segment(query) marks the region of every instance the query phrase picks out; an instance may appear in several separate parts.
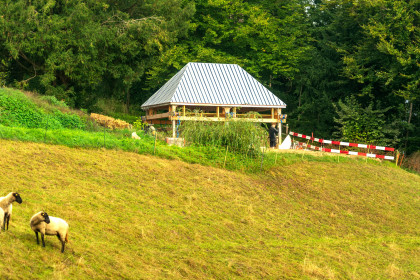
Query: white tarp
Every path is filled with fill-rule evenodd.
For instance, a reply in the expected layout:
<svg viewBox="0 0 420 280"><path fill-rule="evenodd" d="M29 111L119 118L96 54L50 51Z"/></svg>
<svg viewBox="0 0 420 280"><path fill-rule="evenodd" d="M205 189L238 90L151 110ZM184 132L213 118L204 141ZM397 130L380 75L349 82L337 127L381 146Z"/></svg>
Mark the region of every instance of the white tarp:
<svg viewBox="0 0 420 280"><path fill-rule="evenodd" d="M284 140L280 146L279 145L279 149L290 149L291 147L292 142L291 139L290 135L288 135Z"/></svg>

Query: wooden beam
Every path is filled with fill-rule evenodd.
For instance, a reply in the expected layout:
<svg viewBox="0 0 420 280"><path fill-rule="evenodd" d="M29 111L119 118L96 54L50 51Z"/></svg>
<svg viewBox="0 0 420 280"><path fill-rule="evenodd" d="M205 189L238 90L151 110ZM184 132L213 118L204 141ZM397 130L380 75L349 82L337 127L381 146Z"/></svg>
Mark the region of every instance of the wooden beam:
<svg viewBox="0 0 420 280"><path fill-rule="evenodd" d="M170 116L169 119L171 120L192 121L216 121L223 122L231 120L238 121L254 122L261 123L276 123L278 119L273 119L269 118L265 119L261 118L224 118L210 117L190 116ZM285 121L282 122L285 123Z"/></svg>
<svg viewBox="0 0 420 280"><path fill-rule="evenodd" d="M152 115L150 115L146 116L146 120L159 119L163 118L167 118L173 113L171 112L167 112L165 113L158 114Z"/></svg>
<svg viewBox="0 0 420 280"><path fill-rule="evenodd" d="M172 121L168 120L163 120L156 119L152 120L147 120L146 122L150 124L163 124L167 125L172 124Z"/></svg>

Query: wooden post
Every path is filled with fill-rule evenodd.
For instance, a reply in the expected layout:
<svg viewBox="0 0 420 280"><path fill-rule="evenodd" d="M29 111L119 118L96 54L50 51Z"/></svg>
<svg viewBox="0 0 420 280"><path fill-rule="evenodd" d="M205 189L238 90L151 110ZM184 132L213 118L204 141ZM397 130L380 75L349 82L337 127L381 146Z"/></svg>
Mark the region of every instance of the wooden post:
<svg viewBox="0 0 420 280"><path fill-rule="evenodd" d="M174 139L176 135L176 128L175 130L176 126L176 122L173 118L172 122L173 134L174 135L172 135Z"/></svg>
<svg viewBox="0 0 420 280"><path fill-rule="evenodd" d="M185 118L185 105L183 105L183 115Z"/></svg>
<svg viewBox="0 0 420 280"><path fill-rule="evenodd" d="M275 118L274 109L275 108L271 108L271 118L274 119Z"/></svg>
<svg viewBox="0 0 420 280"><path fill-rule="evenodd" d="M282 141L282 123L281 122L277 124L279 124L279 147L281 145Z"/></svg>
<svg viewBox="0 0 420 280"><path fill-rule="evenodd" d="M233 117L236 118L236 107L233 107Z"/></svg>
<svg viewBox="0 0 420 280"><path fill-rule="evenodd" d="M221 117L220 116L219 110L219 106L217 106L216 110L217 118Z"/></svg>
<svg viewBox="0 0 420 280"><path fill-rule="evenodd" d="M174 117L173 118L172 122L173 134L173 138L177 137L176 136L176 121ZM178 106L172 105L170 108L171 111L172 109L172 112L176 112L176 107Z"/></svg>

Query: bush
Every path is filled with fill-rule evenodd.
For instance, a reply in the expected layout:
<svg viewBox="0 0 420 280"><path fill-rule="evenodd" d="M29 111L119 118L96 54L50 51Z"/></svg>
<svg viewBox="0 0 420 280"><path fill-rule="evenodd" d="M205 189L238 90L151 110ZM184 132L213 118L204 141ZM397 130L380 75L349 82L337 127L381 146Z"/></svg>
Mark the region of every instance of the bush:
<svg viewBox="0 0 420 280"><path fill-rule="evenodd" d="M420 173L420 151L418 151L409 156L405 162L404 163L404 167L409 168L407 169L413 170L419 173Z"/></svg>
<svg viewBox="0 0 420 280"><path fill-rule="evenodd" d="M63 113L60 111L56 110L54 113L54 118L60 122L64 128L77 129L84 129L86 126L86 124L78 115L74 114L67 114Z"/></svg>

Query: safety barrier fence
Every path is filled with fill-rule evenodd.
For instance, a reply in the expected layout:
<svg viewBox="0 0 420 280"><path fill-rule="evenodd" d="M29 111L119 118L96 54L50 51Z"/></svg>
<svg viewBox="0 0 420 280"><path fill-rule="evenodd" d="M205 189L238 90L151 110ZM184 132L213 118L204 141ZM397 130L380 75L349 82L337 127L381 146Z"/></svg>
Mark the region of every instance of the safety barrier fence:
<svg viewBox="0 0 420 280"><path fill-rule="evenodd" d="M334 149L326 148L324 148L316 146L301 142L295 141L295 142L304 147L315 150L320 151L332 153L342 154L355 155L368 157L373 158L378 158L388 160L394 160L394 156L390 156L382 155L367 153L350 151Z"/></svg>
<svg viewBox="0 0 420 280"><path fill-rule="evenodd" d="M345 146L363 148L380 150L385 151L394 151L394 148L389 147L379 146L364 144L353 143L338 141L328 140L316 138L302 134L297 133L290 131L289 135L298 137L313 141L318 142L322 144L329 144L334 145Z"/></svg>

